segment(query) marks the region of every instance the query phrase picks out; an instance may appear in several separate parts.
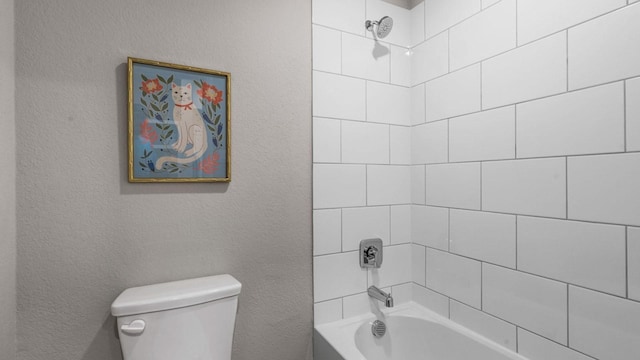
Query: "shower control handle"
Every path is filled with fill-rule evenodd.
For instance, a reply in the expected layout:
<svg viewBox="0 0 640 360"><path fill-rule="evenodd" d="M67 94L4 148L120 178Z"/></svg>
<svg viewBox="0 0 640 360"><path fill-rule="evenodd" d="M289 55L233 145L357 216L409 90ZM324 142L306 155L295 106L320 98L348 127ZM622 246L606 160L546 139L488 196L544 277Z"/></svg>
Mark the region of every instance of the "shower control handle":
<svg viewBox="0 0 640 360"><path fill-rule="evenodd" d="M382 264L383 256L383 245L381 239L375 238L377 239L365 239L360 242L360 266L363 268L380 268Z"/></svg>
<svg viewBox="0 0 640 360"><path fill-rule="evenodd" d="M375 265L376 259L376 255L378 251L378 250L375 246L371 245L372 246L367 247L364 252L365 263L373 265Z"/></svg>

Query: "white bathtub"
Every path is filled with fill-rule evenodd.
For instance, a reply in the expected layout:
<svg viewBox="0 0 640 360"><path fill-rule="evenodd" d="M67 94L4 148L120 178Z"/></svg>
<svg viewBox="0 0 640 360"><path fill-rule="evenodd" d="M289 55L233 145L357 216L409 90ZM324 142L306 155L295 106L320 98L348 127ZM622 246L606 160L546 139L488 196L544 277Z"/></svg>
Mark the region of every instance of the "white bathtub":
<svg viewBox="0 0 640 360"><path fill-rule="evenodd" d="M314 360L527 360L527 359L415 303L411 302L389 309L384 309L376 315L368 314L316 326L314 340ZM371 323L377 319L387 324L387 333L380 338L375 338L371 331Z"/></svg>

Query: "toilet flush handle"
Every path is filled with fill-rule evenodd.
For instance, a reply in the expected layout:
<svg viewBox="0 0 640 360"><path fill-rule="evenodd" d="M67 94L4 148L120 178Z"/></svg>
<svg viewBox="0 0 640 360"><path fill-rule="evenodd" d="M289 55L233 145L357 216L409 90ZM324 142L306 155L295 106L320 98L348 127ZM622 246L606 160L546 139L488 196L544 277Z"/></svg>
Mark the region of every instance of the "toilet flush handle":
<svg viewBox="0 0 640 360"><path fill-rule="evenodd" d="M129 324L123 325L121 327L122 332L128 335L138 335L142 333L144 331L146 324L143 320L137 319L139 320L135 320Z"/></svg>

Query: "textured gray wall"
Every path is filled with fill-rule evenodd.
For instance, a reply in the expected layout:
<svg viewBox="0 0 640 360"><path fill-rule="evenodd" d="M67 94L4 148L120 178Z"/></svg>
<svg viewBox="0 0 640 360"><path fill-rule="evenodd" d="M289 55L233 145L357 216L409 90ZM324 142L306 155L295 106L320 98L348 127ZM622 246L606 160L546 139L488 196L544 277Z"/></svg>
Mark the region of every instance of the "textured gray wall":
<svg viewBox="0 0 640 360"><path fill-rule="evenodd" d="M0 123L1 127L0 134L0 359L5 360L11 360L15 358L16 304L16 204L15 195L16 179L15 132L15 103L14 94L15 90L14 59L14 39L13 0L0 0Z"/></svg>
<svg viewBox="0 0 640 360"><path fill-rule="evenodd" d="M309 358L312 336L311 159L311 2L296 0L275 0L264 2L247 0L141 1L33 0L16 2L16 98L17 139L18 317L18 360L109 360L122 358L108 307L118 294L127 287L228 272L243 282L234 342L234 360L297 360ZM126 180L126 57L132 56L231 72L232 76L232 183L228 184L129 184Z"/></svg>

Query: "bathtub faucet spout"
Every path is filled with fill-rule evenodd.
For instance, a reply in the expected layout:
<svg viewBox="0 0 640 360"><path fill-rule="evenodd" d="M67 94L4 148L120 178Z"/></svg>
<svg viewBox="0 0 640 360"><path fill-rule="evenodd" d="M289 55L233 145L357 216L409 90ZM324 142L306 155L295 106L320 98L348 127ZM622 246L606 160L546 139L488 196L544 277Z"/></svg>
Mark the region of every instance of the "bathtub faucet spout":
<svg viewBox="0 0 640 360"><path fill-rule="evenodd" d="M368 289L368 295L384 303L386 307L393 307L394 305L392 296L375 286L370 286Z"/></svg>

